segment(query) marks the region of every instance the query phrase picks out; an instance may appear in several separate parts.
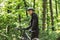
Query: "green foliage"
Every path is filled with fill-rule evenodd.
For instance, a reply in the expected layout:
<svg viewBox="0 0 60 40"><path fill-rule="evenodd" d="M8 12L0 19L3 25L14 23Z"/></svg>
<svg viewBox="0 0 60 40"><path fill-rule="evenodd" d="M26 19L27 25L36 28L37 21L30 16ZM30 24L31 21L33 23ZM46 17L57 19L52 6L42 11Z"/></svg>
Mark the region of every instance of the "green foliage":
<svg viewBox="0 0 60 40"><path fill-rule="evenodd" d="M41 40L56 40L57 36L57 33L53 32L50 31L48 35L47 31L43 32L41 32L40 39Z"/></svg>
<svg viewBox="0 0 60 40"><path fill-rule="evenodd" d="M0 4L4 2L4 6L0 7L0 40L13 40L13 38L16 38L17 40L19 40L19 37L21 35L21 32L14 29L15 27L21 27L22 26L22 28L24 28L29 26L30 19L32 18L28 15L28 17L26 16L26 10L24 6L24 3L23 0L6 0L4 1L4 0L0 0ZM56 40L56 38L58 38L60 36L60 33L57 33L55 31L52 32L51 29L52 27L51 27L51 17L50 14L52 14L50 13L49 2L47 2L49 4L47 5L47 14L46 15L47 17L46 17L46 25L48 25L46 26L46 30L44 31L42 30L42 13L43 13L43 7L42 7L43 4L42 4L43 3L42 0L38 1L37 0L35 1L35 11L37 14L39 19L39 29L40 29L40 35L39 36L40 38L39 38L40 40ZM55 11L55 0L52 0L53 1L53 13L54 13L54 27L57 29L57 28L60 28L60 14L58 14L58 16L56 20L56 11ZM33 3L33 0L26 0L26 3L29 7L33 7L33 5L34 3ZM60 13L60 1L58 0L58 13ZM19 15L20 15L21 19L20 18L21 22L19 22ZM7 29L9 25L9 33L8 33L8 29ZM58 19L58 22L56 21ZM59 22L59 23L58 23Z"/></svg>

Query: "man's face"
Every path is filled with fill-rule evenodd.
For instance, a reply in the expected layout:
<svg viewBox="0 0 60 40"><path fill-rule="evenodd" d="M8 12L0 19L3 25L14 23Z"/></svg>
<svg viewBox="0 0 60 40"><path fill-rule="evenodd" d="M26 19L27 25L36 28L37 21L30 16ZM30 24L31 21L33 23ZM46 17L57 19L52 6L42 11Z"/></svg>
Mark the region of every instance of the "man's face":
<svg viewBox="0 0 60 40"><path fill-rule="evenodd" d="M29 13L31 16L33 12L34 11L30 10L26 12Z"/></svg>

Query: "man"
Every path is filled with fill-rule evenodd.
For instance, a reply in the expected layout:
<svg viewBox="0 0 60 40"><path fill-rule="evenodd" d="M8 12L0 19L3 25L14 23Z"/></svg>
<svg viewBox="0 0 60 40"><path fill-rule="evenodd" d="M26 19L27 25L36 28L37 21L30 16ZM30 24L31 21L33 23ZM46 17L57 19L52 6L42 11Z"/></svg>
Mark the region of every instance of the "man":
<svg viewBox="0 0 60 40"><path fill-rule="evenodd" d="M31 18L30 26L27 28L25 29L27 30L31 28L33 32L32 32L31 36L31 40L35 39L33 40L38 40L39 31L38 22L38 17L36 13L35 13L33 8L28 8L27 11L28 14L30 14Z"/></svg>

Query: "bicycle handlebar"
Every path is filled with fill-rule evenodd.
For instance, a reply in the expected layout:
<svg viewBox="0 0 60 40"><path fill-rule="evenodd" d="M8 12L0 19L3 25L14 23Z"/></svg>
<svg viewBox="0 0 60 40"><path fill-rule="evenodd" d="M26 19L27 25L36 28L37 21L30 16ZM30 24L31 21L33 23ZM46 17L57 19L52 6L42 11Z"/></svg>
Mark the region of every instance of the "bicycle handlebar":
<svg viewBox="0 0 60 40"><path fill-rule="evenodd" d="M14 28L17 30L26 30L24 28L20 29L21 28Z"/></svg>
<svg viewBox="0 0 60 40"><path fill-rule="evenodd" d="M22 30L27 31L23 28L21 29L19 28L15 28L16 30L20 30L21 31ZM28 30L30 32L34 32L36 31Z"/></svg>

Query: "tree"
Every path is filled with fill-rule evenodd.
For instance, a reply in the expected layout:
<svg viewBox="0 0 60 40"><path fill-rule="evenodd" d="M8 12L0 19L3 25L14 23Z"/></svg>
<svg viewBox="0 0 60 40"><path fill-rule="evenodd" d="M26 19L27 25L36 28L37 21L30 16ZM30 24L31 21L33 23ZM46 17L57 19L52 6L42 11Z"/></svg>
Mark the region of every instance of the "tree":
<svg viewBox="0 0 60 40"><path fill-rule="evenodd" d="M35 10L35 0L32 2L34 3L33 7Z"/></svg>
<svg viewBox="0 0 60 40"><path fill-rule="evenodd" d="M56 0L55 0L55 4L56 8L55 6L56 10L56 17L58 17L58 10L57 5L58 7L57 2Z"/></svg>
<svg viewBox="0 0 60 40"><path fill-rule="evenodd" d="M52 30L54 30L54 22L53 11L52 4L52 0L49 0L50 5L50 9L51 17L51 22Z"/></svg>
<svg viewBox="0 0 60 40"><path fill-rule="evenodd" d="M42 16L43 14L42 21L43 22L42 25L43 26L42 29L45 30L46 24L45 26L46 20L46 13L47 9L46 11L47 7L47 0L43 0L43 12Z"/></svg>
<svg viewBox="0 0 60 40"><path fill-rule="evenodd" d="M27 7L28 7L26 3L26 0L23 0L26 11L26 15L28 16L27 11Z"/></svg>

